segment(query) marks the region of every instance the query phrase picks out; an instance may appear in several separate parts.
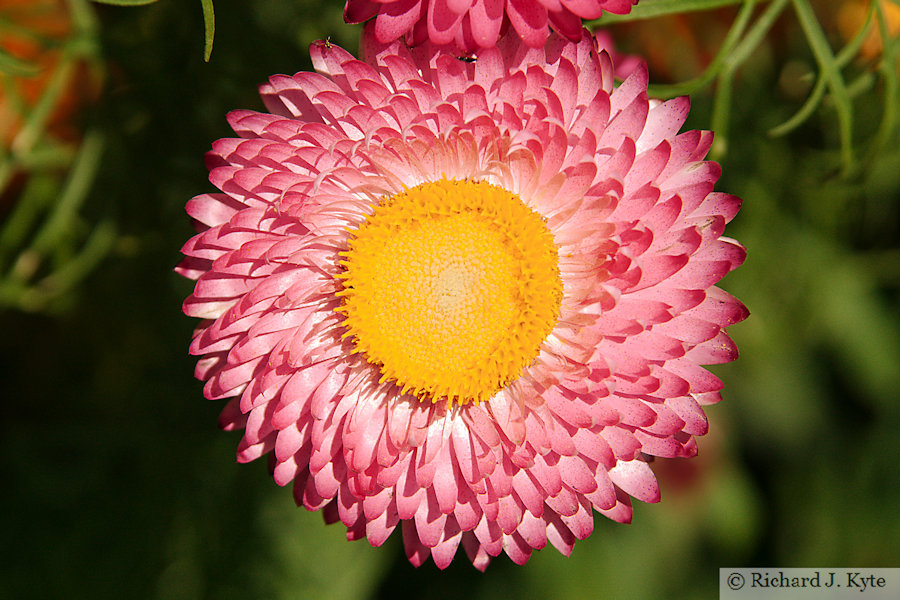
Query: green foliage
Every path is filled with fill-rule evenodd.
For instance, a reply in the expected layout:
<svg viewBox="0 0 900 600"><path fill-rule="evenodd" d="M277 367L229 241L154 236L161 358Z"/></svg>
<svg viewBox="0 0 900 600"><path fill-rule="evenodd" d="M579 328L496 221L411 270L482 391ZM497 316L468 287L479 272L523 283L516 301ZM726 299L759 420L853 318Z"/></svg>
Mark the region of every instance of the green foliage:
<svg viewBox="0 0 900 600"><path fill-rule="evenodd" d="M10 145L0 144L0 195L15 199L13 207L0 223L0 309L12 307L28 311L47 311L66 304L66 295L91 272L110 249L115 239L115 224L111 218L104 217L94 224L80 216L79 212L88 195L103 154L104 135L92 128L79 143L64 140L50 132L47 124L81 77L88 85L102 77L102 67L96 40L97 28L89 7L84 1L72 0L71 5L73 31L61 40L44 42L57 45L61 57L46 73L38 65L14 58L22 66L0 74L0 98L6 103L7 123L22 122L15 131L0 131L0 138L10 136ZM17 82L46 76L46 84L36 102L30 104ZM3 25L15 32L15 25L5 21ZM24 31L39 41L39 33Z"/></svg>
<svg viewBox="0 0 900 600"><path fill-rule="evenodd" d="M102 4L106 4L120 6L139 6L151 4L156 2L159 0L92 0L95 2Z"/></svg>
<svg viewBox="0 0 900 600"><path fill-rule="evenodd" d="M215 31L215 24L214 9L212 0L201 0L204 20L205 35L204 61L209 62L212 50Z"/></svg>
<svg viewBox="0 0 900 600"><path fill-rule="evenodd" d="M860 153L877 153L896 132L897 115L900 110L897 95L897 38L889 34L883 7L879 2L870 3L865 23L853 40L835 54L809 0L644 0L627 15L606 15L592 23L598 27L720 8L729 5L741 5L741 9L718 53L701 74L687 82L651 87L652 95L662 98L691 94L714 82L717 87L711 124L717 135L712 157L721 158L727 150L734 81L738 69L750 60L790 5L819 68L816 83L803 106L789 119L770 130L770 135L779 136L796 129L813 116L826 100L829 109L835 112L840 141L840 168L845 177L853 177L860 167ZM888 40L878 71L885 87L884 101L880 131L865 148L860 148L854 132L854 109L851 96L852 87L847 83L845 72L858 55L863 42L874 26L872 14L877 15L877 23L882 39ZM874 84L866 78L858 82L869 88ZM766 8L758 12L757 7L766 4Z"/></svg>
<svg viewBox="0 0 900 600"><path fill-rule="evenodd" d="M201 0L204 21L205 35L204 60L208 63L211 55L215 30L214 8L212 0ZM121 6L139 6L151 4L159 0L92 0L97 3Z"/></svg>
<svg viewBox="0 0 900 600"><path fill-rule="evenodd" d="M594 23L605 25L603 26L619 23L646 20L676 14L685 14L693 12L705 11L740 4L754 4L758 2L765 2L771 0L643 0L627 14L623 15L608 13Z"/></svg>
<svg viewBox="0 0 900 600"><path fill-rule="evenodd" d="M14 56L0 48L0 73L15 76L24 76L33 75L37 72L37 68L31 63Z"/></svg>

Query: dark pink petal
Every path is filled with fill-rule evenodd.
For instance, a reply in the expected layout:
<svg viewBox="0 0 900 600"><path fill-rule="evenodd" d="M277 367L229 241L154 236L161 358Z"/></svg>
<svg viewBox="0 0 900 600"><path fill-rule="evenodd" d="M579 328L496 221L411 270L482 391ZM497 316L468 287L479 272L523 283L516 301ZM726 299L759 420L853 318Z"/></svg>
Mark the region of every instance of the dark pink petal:
<svg viewBox="0 0 900 600"><path fill-rule="evenodd" d="M475 0L469 12L472 36L475 46L479 48L492 48L499 37L504 17L504 0Z"/></svg>
<svg viewBox="0 0 900 600"><path fill-rule="evenodd" d="M344 18L346 22L352 24L361 23L375 16L379 11L383 3L371 0L348 0L345 5L344 12Z"/></svg>
<svg viewBox="0 0 900 600"><path fill-rule="evenodd" d="M374 30L376 39L380 42L385 44L397 39L412 28L415 23L422 18L425 7L422 0L399 0L387 4L387 8L379 13L376 19Z"/></svg>
<svg viewBox="0 0 900 600"><path fill-rule="evenodd" d="M448 44L454 41L457 29L461 23L465 12L456 13L450 6L460 3L455 0L428 0L427 18L428 34L430 39L434 44L439 45Z"/></svg>
<svg viewBox="0 0 900 600"><path fill-rule="evenodd" d="M535 48L542 46L547 38L549 33L547 21L548 17L546 8L532 0L507 0L507 13L511 23L526 45Z"/></svg>

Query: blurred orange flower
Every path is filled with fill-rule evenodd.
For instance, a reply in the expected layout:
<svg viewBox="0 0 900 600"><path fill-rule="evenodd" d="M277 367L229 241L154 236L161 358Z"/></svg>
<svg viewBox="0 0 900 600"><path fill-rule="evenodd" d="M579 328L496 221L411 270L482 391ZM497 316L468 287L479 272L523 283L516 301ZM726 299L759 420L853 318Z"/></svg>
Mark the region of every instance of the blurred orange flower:
<svg viewBox="0 0 900 600"><path fill-rule="evenodd" d="M837 17L837 25L841 35L845 40L849 40L856 36L865 23L867 14L870 4L870 0L847 0L841 4ZM869 32L861 48L861 55L865 58L870 59L881 55L883 48L881 32L876 19L869 27ZM888 0L880 0L880 6L885 17L889 35L893 37L900 34L900 6Z"/></svg>
<svg viewBox="0 0 900 600"><path fill-rule="evenodd" d="M76 141L81 133L72 118L86 102L96 98L99 80L84 61L76 61L72 64L63 64L68 41L76 35L67 3L63 0L0 0L0 14L2 18L0 42L0 51L19 68L0 74L6 81L0 88L0 141L6 149L12 145L28 116L48 90L55 77L59 77L62 85L50 108L46 123L46 132L63 141Z"/></svg>

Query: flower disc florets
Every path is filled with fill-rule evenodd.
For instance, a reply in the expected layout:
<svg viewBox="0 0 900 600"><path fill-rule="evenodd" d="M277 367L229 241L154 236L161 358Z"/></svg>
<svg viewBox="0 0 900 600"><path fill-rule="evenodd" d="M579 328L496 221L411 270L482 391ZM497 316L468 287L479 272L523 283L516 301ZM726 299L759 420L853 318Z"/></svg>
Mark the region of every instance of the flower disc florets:
<svg viewBox="0 0 900 600"><path fill-rule="evenodd" d="M211 180L222 192L195 197L186 208L202 230L186 244L179 272L198 281L183 310L202 319L191 346L208 399L230 399L220 418L224 429L244 430L237 458L246 462L270 453L276 483L292 486L297 503L347 527L347 537L381 545L399 524L409 559L418 566L430 556L443 569L461 546L480 570L503 551L519 564L549 542L565 554L592 531L594 512L625 523L631 519L631 497L655 503L660 491L645 456L692 457L708 425L701 406L718 401L721 382L699 365L732 361L738 353L724 329L747 316L742 304L713 285L744 260L744 249L722 234L741 204L734 196L712 192L720 167L704 160L713 136L704 132L677 133L688 113L688 100L649 101L646 70L640 67L616 88L609 58L586 31L576 44L553 34L542 48L530 48L511 35L467 62L444 48L379 43L370 25L363 35L363 61L324 41L310 48L317 72L273 77L261 90L269 112L236 111L228 117L239 137L217 141L208 157Z"/></svg>
<svg viewBox="0 0 900 600"><path fill-rule="evenodd" d="M346 316L347 335L354 336L357 349L382 372L379 384L392 379L405 392L433 402L440 400L461 404L486 400L520 375L523 368L535 361L541 344L556 323L562 292L556 249L551 234L540 217L522 203L516 195L484 182L440 180L402 192L376 207L364 223L350 233L348 252L342 252L343 305L337 310Z"/></svg>

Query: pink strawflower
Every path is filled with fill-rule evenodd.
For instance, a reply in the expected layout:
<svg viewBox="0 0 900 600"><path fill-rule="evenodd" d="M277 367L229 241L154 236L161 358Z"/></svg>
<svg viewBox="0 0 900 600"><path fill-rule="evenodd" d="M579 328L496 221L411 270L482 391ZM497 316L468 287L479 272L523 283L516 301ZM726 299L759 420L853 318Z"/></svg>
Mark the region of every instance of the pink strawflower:
<svg viewBox="0 0 900 600"><path fill-rule="evenodd" d="M498 40L511 25L527 45L536 48L543 47L549 35L549 27L572 41L581 39L582 19L592 20L600 17L604 11L619 14L627 14L638 0L347 0L344 11L345 20L349 23L361 23L375 17L374 36L379 43L385 44L401 38L411 45L417 45L427 40L436 45L455 44L460 51L471 52L495 46Z"/></svg>
<svg viewBox="0 0 900 600"><path fill-rule="evenodd" d="M207 399L231 398L220 417L225 430L244 429L237 460L247 462L269 453L276 484L293 486L296 502L346 526L347 537L381 545L399 524L409 561L420 566L430 555L440 569L450 564L460 544L479 570L502 551L519 564L549 542L565 555L593 530L593 511L624 523L632 519L631 497L655 503L661 495L645 456L692 457L708 424L701 406L718 401L722 382L699 365L729 362L738 355L724 328L747 317L742 303L712 285L744 261L745 249L721 234L740 207L738 197L711 191L721 168L704 159L713 137L708 131L677 134L688 113L688 100L648 101L646 68L640 67L616 89L609 57L586 31L576 44L554 33L543 48L530 48L511 35L470 63L428 44L409 50L403 42L380 43L370 25L363 36L363 61L324 41L311 46L316 72L274 77L260 89L269 113L234 111L228 120L240 138L218 140L207 158L211 182L223 192L196 196L186 207L202 231L184 246L179 272L198 281L183 310L202 319L191 346Z"/></svg>
<svg viewBox="0 0 900 600"><path fill-rule="evenodd" d="M599 50L607 52L614 66L614 75L616 79L625 80L637 69L646 63L640 56L636 55L619 52L612 34L605 30L598 30L594 35Z"/></svg>

